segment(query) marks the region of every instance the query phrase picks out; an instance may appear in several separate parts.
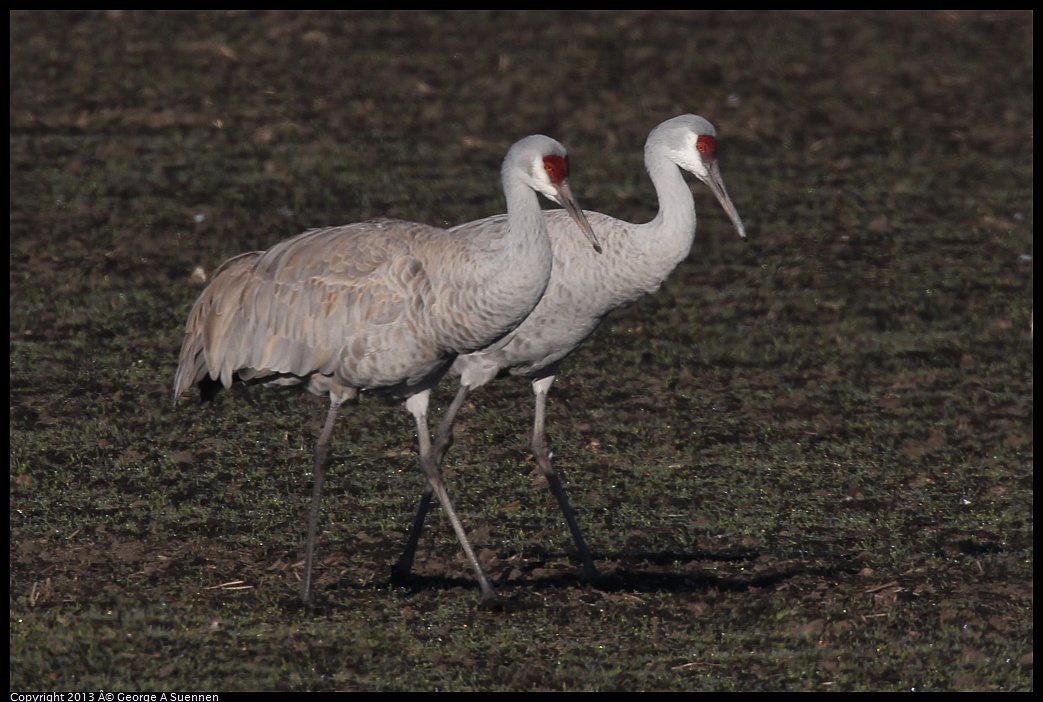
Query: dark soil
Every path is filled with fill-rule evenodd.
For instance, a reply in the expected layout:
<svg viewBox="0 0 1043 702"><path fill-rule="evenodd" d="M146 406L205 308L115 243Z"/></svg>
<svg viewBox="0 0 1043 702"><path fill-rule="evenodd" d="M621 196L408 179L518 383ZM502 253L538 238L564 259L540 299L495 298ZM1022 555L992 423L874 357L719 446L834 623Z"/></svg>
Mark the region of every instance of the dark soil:
<svg viewBox="0 0 1043 702"><path fill-rule="evenodd" d="M646 12L377 12L295 13L15 12L10 15L11 691L356 690L1028 690L1033 688L1033 397L1032 384L1033 14L1017 12L790 13ZM550 441L604 582L584 585L567 530L529 451L532 398L525 382L501 381L481 390L464 409L446 466L447 484L484 563L508 604L499 612L478 608L476 582L441 511L432 514L409 582L390 583L422 485L410 416L373 398L342 414L325 497L317 572L318 607L297 603L313 444L326 410L324 399L260 388L222 394L213 405L172 404L171 387L186 314L212 269L234 253L265 248L306 228L390 216L445 226L503 211L497 170L508 145L528 133L548 133L570 147L574 189L583 206L635 222L652 218L656 199L641 165L644 138L660 121L689 111L717 125L722 173L752 240L743 245L709 191L692 180L700 217L694 252L657 293L616 314L567 362L550 398ZM447 382L436 391L435 420L455 389Z"/></svg>

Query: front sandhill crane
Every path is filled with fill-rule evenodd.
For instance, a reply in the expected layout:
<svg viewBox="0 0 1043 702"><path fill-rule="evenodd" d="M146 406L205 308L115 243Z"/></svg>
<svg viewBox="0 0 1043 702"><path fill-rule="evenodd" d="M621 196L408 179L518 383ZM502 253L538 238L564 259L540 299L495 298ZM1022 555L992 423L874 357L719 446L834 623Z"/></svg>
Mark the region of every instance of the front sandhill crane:
<svg viewBox="0 0 1043 702"><path fill-rule="evenodd" d="M595 581L599 574L553 465L545 431L547 395L563 360L590 336L608 313L654 291L688 255L695 239L696 217L693 196L680 171L686 170L711 188L743 240L746 236L744 226L724 186L716 159L717 145L715 128L705 118L688 114L669 119L651 131L645 145L645 164L658 196L660 210L654 219L644 224L628 223L594 211L584 213L599 233L604 255L594 257L577 245L569 220L558 212L546 213L554 259L551 279L539 304L520 326L495 345L487 349L458 357L450 370L460 377L460 389L439 425L433 447L434 458L439 464L451 443L453 420L471 391L504 374L530 379L535 397L533 453L563 513L583 564L584 580ZM426 487L405 550L394 569L396 577L405 577L411 570L422 527L431 501L430 487ZM475 223L484 226L507 226L502 215Z"/></svg>
<svg viewBox="0 0 1043 702"><path fill-rule="evenodd" d="M481 221L446 230L410 222L384 219L308 231L264 251L245 254L227 262L196 302L189 316L174 385L174 400L196 385L205 399L238 381L249 384L300 385L312 393L330 396L330 407L314 452L314 479L301 588L302 601L310 602L314 552L322 489L335 419L342 404L364 392L403 400L416 421L421 466L428 489L437 495L478 578L482 603L497 599L450 501L438 463L433 458L426 414L431 390L459 354L483 349L513 330L535 308L549 281L553 257L537 192L561 205L598 252L599 242L571 194L567 156L561 143L536 134L518 141L507 153L501 172L508 213L505 221L494 226Z"/></svg>

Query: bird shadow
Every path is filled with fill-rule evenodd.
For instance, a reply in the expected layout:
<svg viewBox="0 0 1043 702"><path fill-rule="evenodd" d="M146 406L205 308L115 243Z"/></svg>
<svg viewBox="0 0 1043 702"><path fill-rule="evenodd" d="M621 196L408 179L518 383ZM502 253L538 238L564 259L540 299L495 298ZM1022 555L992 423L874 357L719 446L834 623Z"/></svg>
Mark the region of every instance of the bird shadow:
<svg viewBox="0 0 1043 702"><path fill-rule="evenodd" d="M843 573L856 573L862 566L846 556L804 556L795 558L781 557L774 562L765 560L760 552L744 551L701 551L684 552L665 550L661 551L636 551L593 554L601 570L600 576L595 582L585 582L578 571L546 573L545 564L568 557L564 554L544 554L544 558L531 559L496 581L499 587L519 587L535 591L547 590L570 586L582 586L606 593L640 593L663 592L679 594L704 592L712 590L736 592L775 587L798 576L831 577ZM692 567L692 563L707 563L707 568ZM722 566L734 566L717 571Z"/></svg>
<svg viewBox="0 0 1043 702"><path fill-rule="evenodd" d="M524 564L503 566L493 580L501 596L496 601L479 603L479 608L509 612L541 607L544 601L531 595L567 589L581 589L590 593L620 594L657 593L687 594L714 591L741 593L756 589L772 589L798 577L832 578L856 573L864 566L848 555L800 553L766 560L759 552L731 551L646 551L593 554L600 571L599 579L591 582L584 580L579 563L567 570L561 570L561 560L571 560L567 554L535 550L524 553ZM413 595L460 589L478 591L476 579L463 576L432 575L415 572L405 575L393 572L388 579L359 583L335 584L315 594L315 602L309 605L295 604L319 614L353 608L351 601L338 601L334 593L348 589L370 592L397 588ZM692 567L692 563L707 563L707 568Z"/></svg>

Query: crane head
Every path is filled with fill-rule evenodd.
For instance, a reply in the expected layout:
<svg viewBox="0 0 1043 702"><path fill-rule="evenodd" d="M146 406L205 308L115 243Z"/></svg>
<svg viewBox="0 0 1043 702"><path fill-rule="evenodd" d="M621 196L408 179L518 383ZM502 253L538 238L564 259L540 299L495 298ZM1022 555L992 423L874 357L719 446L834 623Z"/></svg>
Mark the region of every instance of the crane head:
<svg viewBox="0 0 1043 702"><path fill-rule="evenodd" d="M715 127L707 120L697 115L687 114L667 120L653 130L646 144L646 163L657 154L664 156L681 168L691 173L710 188L731 220L741 238L746 239L745 228L728 194L721 177L717 159L718 147Z"/></svg>
<svg viewBox="0 0 1043 702"><path fill-rule="evenodd" d="M564 208L575 222L597 252L601 253L602 249L596 235L576 201L569 185L570 169L566 150L558 141L542 135L532 135L514 143L504 160L503 175L505 190L510 182L520 174L526 185Z"/></svg>

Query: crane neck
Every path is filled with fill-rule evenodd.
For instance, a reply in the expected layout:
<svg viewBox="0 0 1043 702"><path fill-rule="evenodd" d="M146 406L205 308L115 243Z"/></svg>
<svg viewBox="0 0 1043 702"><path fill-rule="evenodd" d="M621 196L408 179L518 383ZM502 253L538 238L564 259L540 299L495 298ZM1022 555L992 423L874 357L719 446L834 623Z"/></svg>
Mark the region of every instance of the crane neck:
<svg viewBox="0 0 1043 702"><path fill-rule="evenodd" d="M684 178L680 167L666 156L653 151L646 153L645 164L658 198L659 208L657 215L647 226L658 231L668 231L689 238L689 244L693 238L696 224L696 215L693 196L690 187Z"/></svg>
<svg viewBox="0 0 1043 702"><path fill-rule="evenodd" d="M535 191L530 187L513 179L505 178L503 184L507 207L508 243L512 245L528 249L533 248L550 250L549 240L538 197Z"/></svg>

